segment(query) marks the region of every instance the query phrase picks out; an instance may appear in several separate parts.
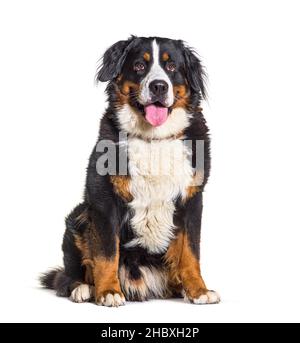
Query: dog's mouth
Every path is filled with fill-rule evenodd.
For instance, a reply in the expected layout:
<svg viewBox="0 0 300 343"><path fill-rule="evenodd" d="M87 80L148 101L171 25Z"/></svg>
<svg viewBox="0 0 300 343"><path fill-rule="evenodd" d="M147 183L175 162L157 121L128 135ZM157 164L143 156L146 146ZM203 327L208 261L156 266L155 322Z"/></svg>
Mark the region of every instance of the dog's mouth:
<svg viewBox="0 0 300 343"><path fill-rule="evenodd" d="M164 124L168 117L170 111L170 107L166 107L164 104L159 101L155 101L155 102L144 105L138 102L135 104L138 109L143 115L146 121L150 124L155 127L162 126L160 125Z"/></svg>

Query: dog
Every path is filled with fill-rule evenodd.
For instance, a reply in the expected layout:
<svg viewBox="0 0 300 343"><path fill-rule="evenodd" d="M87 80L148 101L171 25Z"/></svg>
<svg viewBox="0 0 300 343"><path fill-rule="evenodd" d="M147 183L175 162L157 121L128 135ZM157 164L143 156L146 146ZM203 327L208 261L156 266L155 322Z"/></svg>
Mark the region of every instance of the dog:
<svg viewBox="0 0 300 343"><path fill-rule="evenodd" d="M66 228L62 244L64 267L50 270L41 276L41 283L44 287L55 290L58 296L68 297L75 302L93 301L99 305L119 307L129 301L142 301L155 298L182 297L194 304L214 304L220 301L219 295L214 291L208 289L201 275L199 259L203 191L210 172L210 144L209 131L200 106L201 102L206 96L206 74L197 54L184 41L157 37L131 37L112 45L104 54L96 75L96 81L107 82L108 106L102 118L97 143L93 150L89 160L83 201L66 217ZM110 147L116 157L108 160L107 153ZM160 170L167 164L172 167L172 172ZM201 152L197 153L197 142L203 142ZM204 164L196 163L199 155ZM190 147L185 141L191 142Z"/></svg>

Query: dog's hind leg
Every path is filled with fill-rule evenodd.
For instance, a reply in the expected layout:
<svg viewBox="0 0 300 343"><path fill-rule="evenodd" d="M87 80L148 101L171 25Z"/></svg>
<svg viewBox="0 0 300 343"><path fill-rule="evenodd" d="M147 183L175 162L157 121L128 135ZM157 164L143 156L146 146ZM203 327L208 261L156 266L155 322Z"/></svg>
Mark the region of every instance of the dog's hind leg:
<svg viewBox="0 0 300 343"><path fill-rule="evenodd" d="M90 226L90 221L88 215L88 210L86 204L79 204L66 219L66 226L67 228L64 236L63 245L65 272L70 278L71 282L70 282L67 296L70 296L70 300L79 303L88 301L94 298L94 290L92 272L92 268L91 253L89 247L88 238Z"/></svg>
<svg viewBox="0 0 300 343"><path fill-rule="evenodd" d="M85 279L88 268L83 262L83 253L80 248L80 237L86 232L88 225L86 214L86 204L80 204L74 209L66 219L66 229L63 240L62 248L64 255L63 259L64 261L64 268L57 268L43 274L40 279L42 285L46 288L52 289L56 291L57 296L66 297L71 297L71 300L78 302L89 300L88 292L89 288L85 286L77 288L87 280Z"/></svg>

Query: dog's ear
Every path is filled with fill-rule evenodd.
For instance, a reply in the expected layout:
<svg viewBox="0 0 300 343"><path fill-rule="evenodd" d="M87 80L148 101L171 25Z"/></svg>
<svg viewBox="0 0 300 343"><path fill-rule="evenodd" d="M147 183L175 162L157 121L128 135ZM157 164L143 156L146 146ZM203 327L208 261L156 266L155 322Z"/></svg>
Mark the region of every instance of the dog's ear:
<svg viewBox="0 0 300 343"><path fill-rule="evenodd" d="M186 76L189 84L192 90L198 93L200 92L203 99L206 99L207 97L206 85L207 75L205 72L200 60L194 50L187 46L181 41L182 46L183 50L185 70Z"/></svg>
<svg viewBox="0 0 300 343"><path fill-rule="evenodd" d="M96 81L106 82L112 80L120 74L124 61L136 38L135 36L131 36L128 40L119 41L112 45L104 54L102 58L102 62L97 70L96 77L95 76Z"/></svg>

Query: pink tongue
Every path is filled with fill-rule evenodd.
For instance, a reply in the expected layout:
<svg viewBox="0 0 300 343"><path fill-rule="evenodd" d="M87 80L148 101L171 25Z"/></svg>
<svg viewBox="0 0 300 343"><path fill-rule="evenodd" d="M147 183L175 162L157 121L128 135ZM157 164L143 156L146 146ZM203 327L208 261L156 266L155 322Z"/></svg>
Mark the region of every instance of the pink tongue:
<svg viewBox="0 0 300 343"><path fill-rule="evenodd" d="M152 104L150 105L145 106L145 113L146 113L145 117L148 122L153 126L159 126L163 124L167 119L168 115L168 109L169 108L156 106Z"/></svg>

